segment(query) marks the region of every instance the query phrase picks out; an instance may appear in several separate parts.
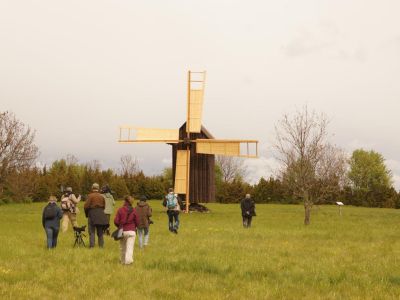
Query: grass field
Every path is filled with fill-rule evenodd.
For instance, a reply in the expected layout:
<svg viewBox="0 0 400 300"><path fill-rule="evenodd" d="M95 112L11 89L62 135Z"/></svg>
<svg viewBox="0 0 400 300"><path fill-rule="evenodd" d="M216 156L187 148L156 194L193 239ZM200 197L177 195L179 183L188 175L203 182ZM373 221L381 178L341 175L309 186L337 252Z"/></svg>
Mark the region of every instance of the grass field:
<svg viewBox="0 0 400 300"><path fill-rule="evenodd" d="M10 205L0 206L0 299L122 299L233 299L400 299L400 233L399 228L400 210L345 207L341 217L336 206L322 206L312 212L311 226L303 226L303 207L294 205L258 205L253 227L247 230L242 228L238 205L209 204L212 213L181 215L181 230L177 236L167 231L167 217L159 202L151 201L155 224L151 226L150 246L143 251L139 251L136 240L133 266L123 266L118 263L119 244L106 236L105 249L72 249L73 235L71 230L59 236L59 244L56 250L51 251L45 250L45 235L41 225L41 211L44 204ZM87 222L81 213L78 218L81 225Z"/></svg>

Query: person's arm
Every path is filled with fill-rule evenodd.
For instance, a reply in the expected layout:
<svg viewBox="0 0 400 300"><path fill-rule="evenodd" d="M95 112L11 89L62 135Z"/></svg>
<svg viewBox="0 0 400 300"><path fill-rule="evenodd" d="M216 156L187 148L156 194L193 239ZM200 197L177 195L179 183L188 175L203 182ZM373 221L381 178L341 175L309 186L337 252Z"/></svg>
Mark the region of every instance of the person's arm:
<svg viewBox="0 0 400 300"><path fill-rule="evenodd" d="M112 205L115 206L115 201L114 197L110 194L112 201Z"/></svg>
<svg viewBox="0 0 400 300"><path fill-rule="evenodd" d="M88 196L84 204L84 209L86 210L90 207L91 203L91 198L92 197Z"/></svg>
<svg viewBox="0 0 400 300"><path fill-rule="evenodd" d="M61 218L62 220L63 214L62 208L61 210L58 206L57 209L58 212L57 213L59 221Z"/></svg>
<svg viewBox="0 0 400 300"><path fill-rule="evenodd" d="M134 218L135 228L137 228L139 224L139 217L137 213L136 208L133 213L134 214Z"/></svg>
<svg viewBox="0 0 400 300"><path fill-rule="evenodd" d="M167 199L165 195L162 205L165 207L166 207L167 201Z"/></svg>
<svg viewBox="0 0 400 300"><path fill-rule="evenodd" d="M119 228L120 220L121 216L120 215L120 210L118 210L116 215L115 216L114 221L114 225Z"/></svg>
<svg viewBox="0 0 400 300"><path fill-rule="evenodd" d="M148 213L148 217L149 219L152 215L152 209L149 205Z"/></svg>
<svg viewBox="0 0 400 300"><path fill-rule="evenodd" d="M74 205L75 203L75 205L79 203L80 199L80 197L78 197L78 200L75 195L76 194L71 194L69 198Z"/></svg>

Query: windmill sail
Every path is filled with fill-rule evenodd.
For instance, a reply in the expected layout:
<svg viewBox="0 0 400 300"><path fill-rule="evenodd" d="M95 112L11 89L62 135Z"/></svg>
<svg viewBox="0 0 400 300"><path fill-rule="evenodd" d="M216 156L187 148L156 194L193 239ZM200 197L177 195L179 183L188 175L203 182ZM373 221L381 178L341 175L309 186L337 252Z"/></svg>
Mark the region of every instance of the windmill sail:
<svg viewBox="0 0 400 300"><path fill-rule="evenodd" d="M188 85L189 92L188 90L188 105L187 122L188 126L187 128L187 132L200 133L201 130L202 116L204 97L205 80L206 72L189 72Z"/></svg>
<svg viewBox="0 0 400 300"><path fill-rule="evenodd" d="M258 157L258 141L252 140L229 140L207 139L195 139L196 145L196 153L203 154L221 155L230 156L237 156L242 157L253 158Z"/></svg>
<svg viewBox="0 0 400 300"><path fill-rule="evenodd" d="M178 150L177 153L176 164L175 173L175 177L174 192L180 194L187 194L187 186L189 174L190 166L190 161L188 158L190 154L191 153L187 150Z"/></svg>
<svg viewBox="0 0 400 300"><path fill-rule="evenodd" d="M145 128L141 128L126 126L121 126L120 129L120 137L119 142L122 143L145 142L152 142L175 143L179 142L179 129L167 129Z"/></svg>

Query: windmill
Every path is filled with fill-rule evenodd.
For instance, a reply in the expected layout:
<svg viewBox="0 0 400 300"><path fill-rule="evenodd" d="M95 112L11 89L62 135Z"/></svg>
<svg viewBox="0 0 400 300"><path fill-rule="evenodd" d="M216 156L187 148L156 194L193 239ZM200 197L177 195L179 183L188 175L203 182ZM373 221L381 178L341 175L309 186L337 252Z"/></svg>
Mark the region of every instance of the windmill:
<svg viewBox="0 0 400 300"><path fill-rule="evenodd" d="M119 143L149 143L156 142L169 144L173 146L173 161L174 189L175 193L185 195L186 209L187 213L189 209L189 204L193 198L190 191L194 191L197 184L210 186L214 185L213 179L214 167L214 155L235 156L239 157L254 158L258 158L258 140L251 140L215 139L202 125L202 112L206 72L194 72L188 71L188 78L187 101L187 112L186 121L180 129L166 129L144 128L129 126L121 126L119 134ZM200 165L207 166L200 169Z"/></svg>

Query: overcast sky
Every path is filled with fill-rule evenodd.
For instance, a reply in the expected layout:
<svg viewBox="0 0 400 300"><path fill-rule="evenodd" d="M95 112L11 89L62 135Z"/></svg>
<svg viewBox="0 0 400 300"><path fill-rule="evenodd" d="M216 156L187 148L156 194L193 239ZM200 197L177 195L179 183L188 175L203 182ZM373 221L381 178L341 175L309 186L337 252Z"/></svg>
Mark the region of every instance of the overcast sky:
<svg viewBox="0 0 400 300"><path fill-rule="evenodd" d="M156 174L171 163L169 146L160 144L138 145L117 145L118 125L129 124L145 127L178 128L186 119L186 78L188 70L207 70L203 125L217 138L259 139L261 146L261 158L247 162L252 180L269 175L276 167L271 150L275 125L284 113L291 113L307 104L309 108L328 114L333 142L348 152L361 147L382 153L394 175L396 186L400 190L400 140L399 136L400 96L400 0L339 0L221 1L215 0L187 1L128 1L122 0L98 1L35 1L1 0L0 5L0 111L9 110L37 131L36 141L41 151L40 162L49 163L68 154L74 154L82 163L96 158L105 167L118 168L121 154L132 154L139 159L141 168L148 174Z"/></svg>

